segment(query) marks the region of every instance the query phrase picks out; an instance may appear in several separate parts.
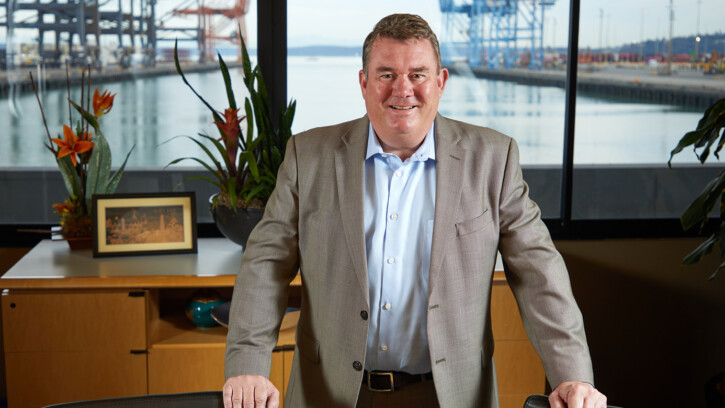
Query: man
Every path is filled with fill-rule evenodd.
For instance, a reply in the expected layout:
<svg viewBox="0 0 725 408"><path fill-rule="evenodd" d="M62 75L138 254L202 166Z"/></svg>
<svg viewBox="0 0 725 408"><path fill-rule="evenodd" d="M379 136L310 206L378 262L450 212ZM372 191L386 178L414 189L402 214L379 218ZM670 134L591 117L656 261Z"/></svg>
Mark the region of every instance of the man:
<svg viewBox="0 0 725 408"><path fill-rule="evenodd" d="M286 304L287 288L299 268L302 278L302 303L294 358L285 407L473 407L498 405L489 312L492 275L498 250L507 266L507 279L517 299L528 333L543 362L552 388L552 407L605 407L606 398L595 389L581 315L572 296L568 275L522 179L515 141L494 131L446 119L436 113L449 73L441 67L438 41L423 18L410 15L391 15L380 21L365 42L359 80L368 115L358 120L305 132L290 139L275 191L267 205L264 217L250 237L234 289L226 358L225 407L278 407L279 393L268 379L272 351Z"/></svg>

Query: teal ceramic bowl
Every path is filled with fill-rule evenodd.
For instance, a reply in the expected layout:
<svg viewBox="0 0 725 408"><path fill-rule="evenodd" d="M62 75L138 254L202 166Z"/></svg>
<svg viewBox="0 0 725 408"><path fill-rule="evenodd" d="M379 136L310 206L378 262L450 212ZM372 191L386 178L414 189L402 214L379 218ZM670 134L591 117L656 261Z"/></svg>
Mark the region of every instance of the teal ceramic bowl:
<svg viewBox="0 0 725 408"><path fill-rule="evenodd" d="M218 325L211 315L211 310L215 307L225 303L225 302L217 292L211 289L201 289L194 293L188 302L186 308L186 315L194 325L200 328L209 328Z"/></svg>

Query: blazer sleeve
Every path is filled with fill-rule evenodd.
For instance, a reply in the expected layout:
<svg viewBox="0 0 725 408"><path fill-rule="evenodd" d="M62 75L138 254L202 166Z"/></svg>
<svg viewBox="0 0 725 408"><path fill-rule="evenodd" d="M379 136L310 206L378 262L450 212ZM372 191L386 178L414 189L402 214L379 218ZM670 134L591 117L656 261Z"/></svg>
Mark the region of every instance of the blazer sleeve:
<svg viewBox="0 0 725 408"><path fill-rule="evenodd" d="M593 384L593 375L590 355L587 344L582 316L573 295L566 266L550 237L549 231L541 220L539 207L528 197L528 187L521 175L518 147L512 138L508 147L499 206L500 216L500 239L499 248L505 268L506 278L516 298L527 333L543 363L550 385L554 388L564 381L581 381Z"/></svg>
<svg viewBox="0 0 725 408"><path fill-rule="evenodd" d="M245 374L269 376L271 368L271 354L276 344L279 330L287 303L289 284L298 271L298 220L297 155L294 135L287 144L284 161L279 170L276 186L265 208L264 216L250 235L242 257L241 266L235 281L231 307L225 359L225 378Z"/></svg>

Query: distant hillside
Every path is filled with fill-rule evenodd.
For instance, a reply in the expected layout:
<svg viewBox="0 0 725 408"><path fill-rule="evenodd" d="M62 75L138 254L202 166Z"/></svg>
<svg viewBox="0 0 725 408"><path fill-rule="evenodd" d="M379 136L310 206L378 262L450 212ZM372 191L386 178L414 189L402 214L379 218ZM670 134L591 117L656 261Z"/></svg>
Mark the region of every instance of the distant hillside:
<svg viewBox="0 0 725 408"><path fill-rule="evenodd" d="M362 46L333 46L320 45L316 46L294 47L289 47L287 51L287 56L313 56L317 57L324 56L335 56L352 57L361 56L362 50ZM218 47L217 49L224 57L237 55L238 50L234 47L230 47ZM249 53L251 57L257 57L257 49L248 49ZM196 55L196 49L190 49L192 55Z"/></svg>
<svg viewBox="0 0 725 408"><path fill-rule="evenodd" d="M709 54L715 49L719 55L725 54L725 33L718 33L714 34L708 34L699 36L701 40L698 47L698 52L702 54ZM694 52L695 42L695 35L687 37L677 37L673 38L673 54L689 54ZM642 43L644 56L658 54L663 55L667 53L668 48L666 38L656 40L647 40ZM623 45L616 52L639 54L640 43L631 43Z"/></svg>
<svg viewBox="0 0 725 408"><path fill-rule="evenodd" d="M288 56L349 56L351 57L360 56L362 52L362 46L306 46L304 47L290 47L287 52Z"/></svg>

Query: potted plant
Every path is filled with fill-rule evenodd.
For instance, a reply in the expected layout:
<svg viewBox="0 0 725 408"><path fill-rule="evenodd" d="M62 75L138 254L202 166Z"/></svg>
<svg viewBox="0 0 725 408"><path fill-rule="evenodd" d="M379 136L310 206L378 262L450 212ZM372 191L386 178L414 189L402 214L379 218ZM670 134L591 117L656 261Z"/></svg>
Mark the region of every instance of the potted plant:
<svg viewBox="0 0 725 408"><path fill-rule="evenodd" d="M202 133L198 134L199 138L184 136L194 142L205 154L204 158L184 157L173 160L169 166L185 160L192 160L202 165L208 171L209 176L190 177L184 180L199 179L214 184L220 192L210 197L210 206L216 225L225 236L243 247L251 231L262 216L264 208L276 184L278 170L283 160L287 142L291 136L291 129L296 103L292 101L280 111L278 128L273 125L265 82L258 66L252 68L246 47L240 35L242 50L242 65L245 85L249 93L244 102L244 115L240 115L241 108L237 105L228 68L220 54L218 54L220 68L224 81L229 106L222 111L216 111L192 86L186 78L179 63L177 45L174 50L174 59L177 71L185 83L210 111L219 134L218 138ZM246 120L246 131L239 125Z"/></svg>
<svg viewBox="0 0 725 408"><path fill-rule="evenodd" d="M110 194L114 192L123 174L126 163L133 149L128 152L122 166L111 177L111 167L112 157L109 145L101 129L99 118L111 111L115 96L108 91L101 93L95 88L91 106L90 93L90 69L89 67L87 90L85 86L85 71L82 75L80 104L73 101L68 88L68 105L69 124L62 127L64 133L56 138L52 138L46 121L43 107L37 92L37 88L31 73L30 78L40 109L47 136L46 148L53 154L62 176L68 195L64 202L53 205L61 220L61 234L68 242L72 249L81 248L90 248L92 241L92 198L94 194ZM71 106L81 117L75 121L75 130Z"/></svg>
<svg viewBox="0 0 725 408"><path fill-rule="evenodd" d="M699 224L701 231L707 222L711 211L719 199L720 227L705 241L683 259L682 264L689 265L699 262L703 256L711 253L717 244L721 258L725 256L725 240L722 236L725 232L725 191L725 169L717 177L710 181L703 191L689 206L681 216L682 229L687 230ZM725 144L725 98L717 101L705 111L696 129L685 134L672 152L668 164L671 168L671 162L674 156L688 146L694 145L694 152L703 165L710 156L710 149L715 145L714 155L719 159L719 153ZM725 268L725 263L723 261L708 279L713 279L719 271ZM698 154L698 148L702 150Z"/></svg>

